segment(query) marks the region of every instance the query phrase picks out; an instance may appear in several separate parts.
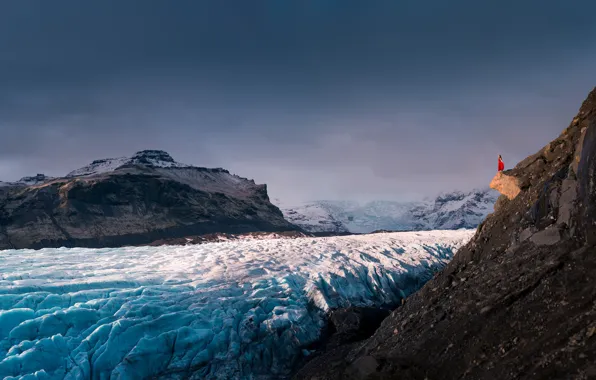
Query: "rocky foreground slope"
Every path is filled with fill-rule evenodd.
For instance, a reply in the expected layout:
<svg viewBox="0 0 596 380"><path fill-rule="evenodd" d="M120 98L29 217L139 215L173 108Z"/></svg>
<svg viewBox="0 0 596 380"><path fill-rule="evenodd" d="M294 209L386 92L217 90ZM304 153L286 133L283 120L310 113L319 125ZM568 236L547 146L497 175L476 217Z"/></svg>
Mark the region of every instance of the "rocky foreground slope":
<svg viewBox="0 0 596 380"><path fill-rule="evenodd" d="M290 231L298 228L285 220L280 210L269 201L266 186L231 174L226 170L195 167L177 163L165 151L140 151L132 157L98 160L61 178L51 178L40 175L25 178L15 183L0 183L0 249L56 247L95 247L146 244L156 240L218 232L225 233L238 233L258 231Z"/></svg>
<svg viewBox="0 0 596 380"><path fill-rule="evenodd" d="M296 375L296 379L491 379L596 379L596 88L584 102L579 113L561 135L534 155L522 161L513 169L496 176L491 185L503 193L495 206L495 211L479 226L473 239L458 252L446 268L386 319L372 337L362 342L338 347L313 359Z"/></svg>

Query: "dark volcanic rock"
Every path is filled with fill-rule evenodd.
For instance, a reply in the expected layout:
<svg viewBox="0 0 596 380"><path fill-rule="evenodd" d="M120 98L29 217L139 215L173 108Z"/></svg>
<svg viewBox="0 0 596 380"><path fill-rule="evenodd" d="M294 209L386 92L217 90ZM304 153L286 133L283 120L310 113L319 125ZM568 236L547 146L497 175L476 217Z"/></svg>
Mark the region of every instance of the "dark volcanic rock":
<svg viewBox="0 0 596 380"><path fill-rule="evenodd" d="M173 238L160 239L152 242L146 245L152 246L173 245L196 245L214 242L218 242L236 240L250 240L273 239L294 239L311 236L305 233L298 231L266 232L259 231L261 232L251 232L239 234L221 233L213 233L194 236L188 236Z"/></svg>
<svg viewBox="0 0 596 380"><path fill-rule="evenodd" d="M147 165L153 165L155 162L176 163L175 161L167 152L159 150L145 150L136 153L132 158L132 161L140 163Z"/></svg>
<svg viewBox="0 0 596 380"><path fill-rule="evenodd" d="M312 371L318 369L325 369L330 361L341 361L342 357L346 354L359 342L371 336L380 325L383 320L390 315L391 311L388 309L368 307L350 307L332 310L329 314L328 325L326 329L326 338L317 346L317 352L325 354L308 358L308 368ZM296 379L302 379L302 372L296 375ZM308 376L308 372L304 375Z"/></svg>
<svg viewBox="0 0 596 380"><path fill-rule="evenodd" d="M259 231L290 231L298 229L286 221L279 209L270 203L265 185L257 185L252 181L232 175L227 170L199 168L176 164L167 153L159 151L144 151L127 160L99 160L67 177L49 180L32 186L0 186L0 249L15 248L72 247L97 247L148 244L157 240L212 233L231 233L236 234Z"/></svg>
<svg viewBox="0 0 596 380"><path fill-rule="evenodd" d="M333 310L330 314L329 320L330 324L330 330L331 338L326 342L327 347L337 346L341 344L360 341L369 337L374 333L381 323L390 313L389 309L358 307L350 307L341 309Z"/></svg>
<svg viewBox="0 0 596 380"><path fill-rule="evenodd" d="M582 106L578 115L560 136L536 154L519 163L515 168L502 174L513 178L520 191L507 191L509 199L500 200L495 211L479 226L473 239L457 253L445 270L427 284L383 322L374 335L363 343L340 346L302 368L297 377L303 379L487 379L596 379L596 188L596 88Z"/></svg>
<svg viewBox="0 0 596 380"><path fill-rule="evenodd" d="M592 244L596 244L596 183L595 185L596 173L596 117L594 117L585 133L581 155L580 163L578 168L579 188L579 201L584 207L581 214L581 223L586 235L586 239Z"/></svg>

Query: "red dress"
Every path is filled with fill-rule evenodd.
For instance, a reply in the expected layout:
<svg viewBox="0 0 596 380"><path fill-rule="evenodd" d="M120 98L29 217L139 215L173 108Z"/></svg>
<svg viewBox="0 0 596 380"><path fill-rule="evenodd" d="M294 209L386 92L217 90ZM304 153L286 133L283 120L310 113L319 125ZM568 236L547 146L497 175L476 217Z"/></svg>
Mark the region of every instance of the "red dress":
<svg viewBox="0 0 596 380"><path fill-rule="evenodd" d="M498 165L498 171L503 171L504 169L504 162L500 159L499 158Z"/></svg>

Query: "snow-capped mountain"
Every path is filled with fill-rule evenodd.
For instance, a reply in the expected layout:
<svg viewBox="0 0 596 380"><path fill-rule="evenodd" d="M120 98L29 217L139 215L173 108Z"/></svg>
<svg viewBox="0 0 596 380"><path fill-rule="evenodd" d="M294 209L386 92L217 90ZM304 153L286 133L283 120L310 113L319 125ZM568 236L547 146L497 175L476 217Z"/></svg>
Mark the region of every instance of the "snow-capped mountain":
<svg viewBox="0 0 596 380"><path fill-rule="evenodd" d="M292 223L301 227L309 232L318 233L325 233L342 234L350 232L338 218L337 220L330 205L326 202L315 202L311 203L307 203L295 208L281 208L285 218ZM279 206L280 202L276 200L276 204Z"/></svg>
<svg viewBox="0 0 596 380"><path fill-rule="evenodd" d="M441 194L431 203L420 207L416 207L411 210L411 214L414 219L422 229L446 229L475 228L493 211L495 203L500 194L492 189L487 188L466 193L459 191Z"/></svg>
<svg viewBox="0 0 596 380"><path fill-rule="evenodd" d="M143 165L153 167L165 168L178 167L192 167L192 166L176 162L168 153L160 150L144 150L137 153L131 157L110 158L95 160L91 164L75 170L67 174L66 177L86 176L110 172L124 166L135 165Z"/></svg>
<svg viewBox="0 0 596 380"><path fill-rule="evenodd" d="M2 199L0 203L0 249L14 248L75 247L99 247L146 244L158 240L213 233L281 232L298 230L296 226L287 222L279 209L270 203L266 185L235 175L222 168L205 168L177 163L167 152L155 150L138 151L133 157L97 160L60 178L50 178L40 174L33 177L26 177L17 182L0 184Z"/></svg>
<svg viewBox="0 0 596 380"><path fill-rule="evenodd" d="M317 233L367 233L379 230L422 230L445 229L474 228L491 212L498 196L497 192L487 188L473 191L466 193L459 191L441 194L434 199L414 202L375 201L362 204L357 202L343 201L317 201L304 203L296 206L289 206L277 201L287 220L310 232Z"/></svg>
<svg viewBox="0 0 596 380"><path fill-rule="evenodd" d="M43 174L38 174L34 176L26 176L15 182L6 182L0 181L0 187L16 187L31 186L41 184L50 181L54 179L54 177L49 177Z"/></svg>

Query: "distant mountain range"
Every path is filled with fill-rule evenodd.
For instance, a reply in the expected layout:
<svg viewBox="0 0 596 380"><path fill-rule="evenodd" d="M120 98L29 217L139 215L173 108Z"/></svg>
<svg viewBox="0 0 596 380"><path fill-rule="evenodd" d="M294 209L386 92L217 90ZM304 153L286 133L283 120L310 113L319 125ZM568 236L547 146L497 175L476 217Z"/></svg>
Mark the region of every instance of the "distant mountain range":
<svg viewBox="0 0 596 380"><path fill-rule="evenodd" d="M294 206L285 205L278 200L273 200L281 209L286 219L309 232L322 234L367 233L380 230L422 230L476 228L481 221L491 212L499 194L493 190L488 188L465 192L457 191L441 194L434 199L414 202L376 201L364 203L345 201L319 201L309 202Z"/></svg>
<svg viewBox="0 0 596 380"><path fill-rule="evenodd" d="M95 247L149 244L153 242L181 242L181 238L220 233L229 234L294 231L323 235L373 232L380 230L421 230L475 228L493 208L498 194L488 188L467 193L457 192L443 194L432 200L405 203L385 201L376 201L363 204L341 201L317 201L289 207L278 201L279 208L270 202L266 186L230 173L226 169L197 167L176 162L168 153L160 150L145 150L128 157L99 159L62 177L49 177L42 174L23 178L15 182L0 182L0 249L72 246Z"/></svg>

